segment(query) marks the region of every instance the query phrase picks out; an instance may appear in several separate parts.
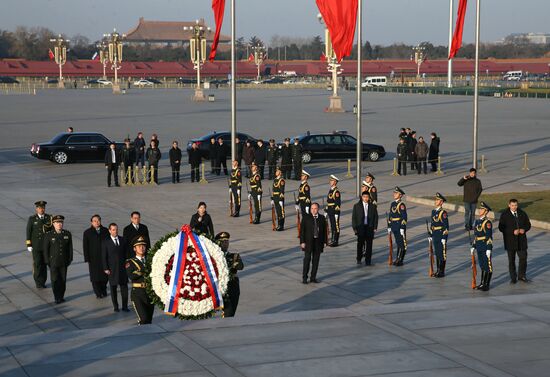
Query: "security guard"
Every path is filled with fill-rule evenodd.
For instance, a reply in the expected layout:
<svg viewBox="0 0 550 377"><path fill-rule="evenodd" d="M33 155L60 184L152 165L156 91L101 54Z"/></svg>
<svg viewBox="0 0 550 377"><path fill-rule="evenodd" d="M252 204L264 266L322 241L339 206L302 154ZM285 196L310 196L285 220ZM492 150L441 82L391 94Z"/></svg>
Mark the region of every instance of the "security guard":
<svg viewBox="0 0 550 377"><path fill-rule="evenodd" d="M273 180L272 191L272 200L275 207L277 218L277 224L276 231L283 231L284 229L285 214L284 207L285 181L282 176L282 171L281 167L277 166L275 173L275 179Z"/></svg>
<svg viewBox="0 0 550 377"><path fill-rule="evenodd" d="M228 232L220 232L214 237L218 241L223 252L224 252L229 269L229 280L226 294L224 297L224 317L233 317L237 309L240 295L240 288L239 277L237 276L238 270L243 270L244 266L241 258L238 253L229 253L228 251L230 235Z"/></svg>
<svg viewBox="0 0 550 377"><path fill-rule="evenodd" d="M230 178L230 190L234 207L234 211L232 215L234 217L239 217L239 215L241 204L241 195L242 181L241 170L237 160L232 161L232 168Z"/></svg>
<svg viewBox="0 0 550 377"><path fill-rule="evenodd" d="M394 201L391 203L387 221L388 225L388 234L393 233L397 246L397 256L393 263L394 266L402 266L407 248L406 234L407 216L406 206L402 201L402 196L405 194L403 190L396 186L393 193Z"/></svg>
<svg viewBox="0 0 550 377"><path fill-rule="evenodd" d="M301 212L302 217L310 213L311 200L311 196L310 187L308 183L308 179L311 175L304 170L302 170L301 175L301 183L299 187L298 198L295 203L298 208Z"/></svg>
<svg viewBox="0 0 550 377"><path fill-rule="evenodd" d="M327 206L325 210L328 216L330 222L331 234L331 239L327 246L333 247L337 247L338 245L340 229L340 224L341 199L341 195L339 190L337 186L339 180L335 175L331 175L329 179L330 188L327 197Z"/></svg>
<svg viewBox="0 0 550 377"><path fill-rule="evenodd" d="M145 270L146 262L145 257L147 241L143 236L137 236L132 242L132 246L135 253L135 256L127 260L125 265L126 273L132 284L131 299L138 318L138 325L151 324L154 310L154 305L150 300L146 291Z"/></svg>
<svg viewBox="0 0 550 377"><path fill-rule="evenodd" d="M33 277L37 288L46 288L45 284L47 279L47 268L44 259L44 234L48 232L52 229L52 219L50 215L45 213L46 201L38 201L34 203L36 214L29 217L26 230L26 242L27 250L32 253L33 261Z"/></svg>
<svg viewBox="0 0 550 377"><path fill-rule="evenodd" d="M64 216L60 215L52 216L53 229L44 235L44 257L46 264L50 269L50 276L55 302L57 304L64 302L64 297L66 286L67 269L73 259L73 253L72 236L70 232L63 229Z"/></svg>
<svg viewBox="0 0 550 377"><path fill-rule="evenodd" d="M442 207L446 199L442 194L436 192L435 203L436 208L432 210L431 217L431 236L429 240L432 242L434 251L436 258L437 271L432 276L437 278L441 278L445 276L445 268L447 256L447 241L449 230L448 214Z"/></svg>
<svg viewBox="0 0 550 377"><path fill-rule="evenodd" d="M479 267L482 270L481 283L475 288L479 290L486 291L490 290L490 283L492 275L492 262L491 258L493 245L492 232L492 222L487 218L487 214L492 210L485 202L481 201L480 204L480 215L474 224L474 240L471 249L472 256L476 250L477 251Z"/></svg>
<svg viewBox="0 0 550 377"><path fill-rule="evenodd" d="M251 195L254 205L255 217L252 224L259 224L262 210L262 186L261 177L258 171L258 166L254 164L252 166L252 175L249 182L251 191L249 195L249 200Z"/></svg>
<svg viewBox="0 0 550 377"><path fill-rule="evenodd" d="M367 191L370 195L371 201L373 204L377 205L377 190L376 186L374 186L373 182L375 178L369 171L364 181L362 181L362 187L361 192Z"/></svg>

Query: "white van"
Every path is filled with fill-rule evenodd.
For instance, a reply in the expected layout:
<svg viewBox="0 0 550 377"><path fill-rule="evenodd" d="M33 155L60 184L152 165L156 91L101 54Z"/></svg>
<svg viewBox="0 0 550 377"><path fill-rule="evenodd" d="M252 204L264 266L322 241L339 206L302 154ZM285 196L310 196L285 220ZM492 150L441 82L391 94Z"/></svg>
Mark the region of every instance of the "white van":
<svg viewBox="0 0 550 377"><path fill-rule="evenodd" d="M508 81L519 81L522 79L523 75L522 71L509 71L503 76L503 80Z"/></svg>
<svg viewBox="0 0 550 377"><path fill-rule="evenodd" d="M378 87L387 86L387 78L384 76L375 76L371 77L366 77L362 84L361 85L362 88L371 87Z"/></svg>

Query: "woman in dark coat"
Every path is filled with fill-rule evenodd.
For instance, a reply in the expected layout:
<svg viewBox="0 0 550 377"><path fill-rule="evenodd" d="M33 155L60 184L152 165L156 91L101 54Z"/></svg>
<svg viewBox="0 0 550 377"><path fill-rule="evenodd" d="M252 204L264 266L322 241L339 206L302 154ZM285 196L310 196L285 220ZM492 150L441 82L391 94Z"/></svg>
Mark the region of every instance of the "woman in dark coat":
<svg viewBox="0 0 550 377"><path fill-rule="evenodd" d="M83 249L84 261L88 263L90 279L95 294L97 298L102 298L107 296L107 285L108 277L104 271L102 261L102 241L110 235L107 228L101 225L101 217L98 215L93 215L91 219L91 227L84 231L83 236Z"/></svg>
<svg viewBox="0 0 550 377"><path fill-rule="evenodd" d="M243 149L243 156L246 167L247 167L246 172L246 178L250 178L251 174L251 166L254 161L255 157L255 149L250 140L247 140L246 143L245 147Z"/></svg>
<svg viewBox="0 0 550 377"><path fill-rule="evenodd" d="M191 227L195 233L202 233L207 234L214 237L214 229L212 220L210 216L206 211L206 207L207 207L205 202L200 202L197 209L197 213L194 214L191 219L190 224Z"/></svg>
<svg viewBox="0 0 550 377"><path fill-rule="evenodd" d="M172 147L169 152L169 157L170 163L172 170L172 183L180 183L180 170L182 154L181 150L178 146L178 141L173 141Z"/></svg>
<svg viewBox="0 0 550 377"><path fill-rule="evenodd" d="M433 172L437 171L437 165L439 154L440 143L440 139L436 134L434 131L432 134L431 132L431 141L429 149L428 160L431 164L431 171Z"/></svg>

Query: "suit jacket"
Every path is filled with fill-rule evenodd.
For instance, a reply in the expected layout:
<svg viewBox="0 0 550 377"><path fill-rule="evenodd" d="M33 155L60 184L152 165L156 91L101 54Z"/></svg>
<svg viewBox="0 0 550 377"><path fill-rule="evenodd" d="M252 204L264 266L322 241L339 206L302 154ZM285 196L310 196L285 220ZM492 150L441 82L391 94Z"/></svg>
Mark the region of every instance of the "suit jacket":
<svg viewBox="0 0 550 377"><path fill-rule="evenodd" d="M109 235L108 229L101 225L99 233L92 227L88 228L83 234L83 250L84 260L89 266L90 281L95 282L107 282L108 278L104 272L102 258L102 243Z"/></svg>
<svg viewBox="0 0 550 377"><path fill-rule="evenodd" d="M314 217L310 214L303 216L301 224L300 235L300 243L305 243L305 252L311 252L315 241L314 236ZM327 226L325 217L319 214L317 218L318 224L318 231L317 246L320 250L320 252L323 252L323 249L327 241L326 238L326 228Z"/></svg>
<svg viewBox="0 0 550 377"><path fill-rule="evenodd" d="M366 215L364 209L362 200L354 205L352 215L352 227L355 233L359 235L364 235L363 231L364 232L377 230L378 226L378 217L377 206L369 201L368 209L368 213ZM368 225L366 227L364 224L365 215L367 218Z"/></svg>
<svg viewBox="0 0 550 377"><path fill-rule="evenodd" d="M116 246L110 235L102 242L102 261L104 270L110 270L111 272L108 279L110 285L126 285L128 281L125 266L125 262L129 257L127 244L125 238L118 236L119 246Z"/></svg>
<svg viewBox="0 0 550 377"><path fill-rule="evenodd" d="M506 250L514 251L521 250L527 250L528 247L526 233L522 235L518 234L517 236L513 234L514 230L519 229L524 229L526 232L530 230L531 226L528 215L522 210L518 208L517 213L518 217L517 222L510 209L508 209L502 213L499 222L499 231L503 233L504 245Z"/></svg>
<svg viewBox="0 0 550 377"><path fill-rule="evenodd" d="M126 226L123 230L123 237L126 241L128 245L129 253L133 257L133 249L131 245L134 239L139 236L143 236L146 240L146 250L149 250L151 246L149 233L147 225L140 224L137 231L134 226L131 222L130 224Z"/></svg>
<svg viewBox="0 0 550 377"><path fill-rule="evenodd" d="M115 149L115 161L113 161L112 157L112 153L110 148L106 151L105 156L105 164L106 166L113 165L118 166L120 163L120 155L119 151Z"/></svg>

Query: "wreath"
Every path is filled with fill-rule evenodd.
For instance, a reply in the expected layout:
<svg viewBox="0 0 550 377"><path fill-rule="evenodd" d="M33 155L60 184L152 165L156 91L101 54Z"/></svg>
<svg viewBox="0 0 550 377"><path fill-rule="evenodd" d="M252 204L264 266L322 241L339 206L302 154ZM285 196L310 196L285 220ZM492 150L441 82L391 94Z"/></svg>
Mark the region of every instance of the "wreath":
<svg viewBox="0 0 550 377"><path fill-rule="evenodd" d="M225 256L218 243L207 235L194 233L188 225L184 225L180 231L172 232L159 239L147 254L147 292L152 302L166 313L183 320L192 320L209 318L219 311L223 309L223 296L226 292L230 273Z"/></svg>

